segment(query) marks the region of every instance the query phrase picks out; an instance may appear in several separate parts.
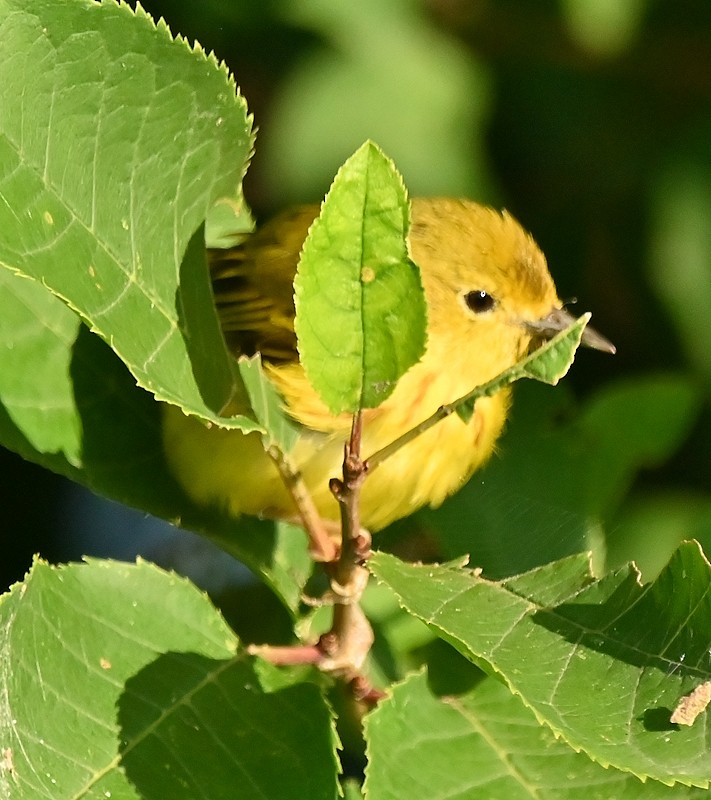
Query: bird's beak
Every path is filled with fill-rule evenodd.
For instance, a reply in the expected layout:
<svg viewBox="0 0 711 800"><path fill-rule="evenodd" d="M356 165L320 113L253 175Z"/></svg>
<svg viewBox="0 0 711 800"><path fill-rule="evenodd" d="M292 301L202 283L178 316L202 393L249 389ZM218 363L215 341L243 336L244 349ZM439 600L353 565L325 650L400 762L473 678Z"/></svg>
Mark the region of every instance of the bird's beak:
<svg viewBox="0 0 711 800"><path fill-rule="evenodd" d="M549 314L538 320L525 322L525 326L535 335L545 339L549 339L575 322L575 317L562 308L554 308ZM582 333L581 344L590 348L613 354L617 351L612 343L589 325L587 325Z"/></svg>

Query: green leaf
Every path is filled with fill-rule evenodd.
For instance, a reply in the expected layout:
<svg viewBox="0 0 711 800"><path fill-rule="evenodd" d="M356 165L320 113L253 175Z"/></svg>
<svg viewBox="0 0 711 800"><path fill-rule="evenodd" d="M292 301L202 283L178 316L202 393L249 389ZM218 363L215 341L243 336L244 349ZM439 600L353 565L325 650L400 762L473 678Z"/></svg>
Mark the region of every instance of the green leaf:
<svg viewBox="0 0 711 800"><path fill-rule="evenodd" d="M577 753L536 722L535 716L497 680L489 677L464 694L437 697L430 689L426 673L418 673L392 689L392 693L366 718L365 727L369 761L366 771L365 796L410 800L414 784L420 797L456 797L462 800L527 800L534 797L540 800L606 800L623 797L627 800L654 798L699 798L708 796L705 790L678 787L673 790L660 783L649 781L644 784L628 773L601 767L582 753Z"/></svg>
<svg viewBox="0 0 711 800"><path fill-rule="evenodd" d="M307 682L276 687L263 684L252 660L237 652L237 640L208 599L187 581L144 563L93 562L56 568L37 562L23 584L16 585L0 606L1 689L3 698L0 731L5 761L9 752L13 770L0 770L0 794L17 799L99 797L191 799L200 797L289 798L335 798L337 767L332 716L317 686Z"/></svg>
<svg viewBox="0 0 711 800"><path fill-rule="evenodd" d="M298 555L293 573L283 567L283 552L306 551L299 536L284 537L271 525L244 525L215 512L196 509L183 494L164 464L159 407L137 383L195 413L226 425L259 431L257 422L240 417L226 420L218 415L228 398L239 399L241 380L219 330L209 284L202 225L207 214L214 234L220 215L210 213L215 204L231 210L231 233L246 225L240 182L252 144L251 120L224 65L180 39L173 41L164 23L154 24L141 8L134 13L127 5L69 0L32 4L0 0L0 265L0 374L0 442L25 457L81 482L97 492L205 532L265 578L293 611L302 587L303 559ZM80 324L80 317L122 357L131 375L108 346ZM222 214L222 234L230 230Z"/></svg>
<svg viewBox="0 0 711 800"><path fill-rule="evenodd" d="M226 249L238 245L254 228L254 221L250 211L243 198L240 187L238 196L234 198L228 197L221 198L208 212L205 224L205 243L208 248Z"/></svg>
<svg viewBox="0 0 711 800"><path fill-rule="evenodd" d="M283 409L283 400L263 370L260 355L257 354L251 358L241 357L238 361L239 370L250 400L251 406L257 420L265 432L263 436L265 448L275 445L285 454L289 452L297 441L299 434L299 427L286 414Z"/></svg>
<svg viewBox="0 0 711 800"><path fill-rule="evenodd" d="M300 357L310 381L333 414L377 406L391 394L399 378L423 355L426 335L426 307L419 271L409 258L406 241L409 225L409 206L403 182L390 160L372 142L366 142L340 169L305 242L295 281L296 328Z"/></svg>
<svg viewBox="0 0 711 800"><path fill-rule="evenodd" d="M8 416L7 426L0 421L0 440L16 449L22 449L22 443L12 441L10 430L21 431L21 438L30 448L51 453L60 453L69 464L77 467L81 460L81 426L76 410L70 373L72 350L80 325L79 318L58 299L35 281L19 278L5 270L0 271L0 397Z"/></svg>
<svg viewBox="0 0 711 800"><path fill-rule="evenodd" d="M516 366L521 370L522 376L530 378L555 386L568 372L572 364L585 328L591 317L590 312L582 315L575 322L538 348Z"/></svg>
<svg viewBox="0 0 711 800"><path fill-rule="evenodd" d="M119 355L142 387L211 420L240 387L222 340L214 311L197 314L191 301L209 291L204 249L197 246L184 258L210 208L222 197L239 197L239 186L252 145L251 120L224 65L181 39L174 41L164 23L155 24L141 8L134 12L126 5L73 0L28 4L20 0L1 0L0 33L4 46L0 60L0 263L13 272L36 279L75 310Z"/></svg>
<svg viewBox="0 0 711 800"><path fill-rule="evenodd" d="M599 763L669 784L676 782L707 788L711 782L708 730L702 723L681 731L668 720L679 698L711 676L708 635L711 624L711 598L708 593L711 571L696 543L685 543L654 582L642 587L634 569L625 569L593 582L584 556L575 556L502 582L491 582L470 572L443 567L407 565L388 555L377 553L369 563L374 574L393 589L406 609L423 620L470 660L501 675L508 686L558 736Z"/></svg>

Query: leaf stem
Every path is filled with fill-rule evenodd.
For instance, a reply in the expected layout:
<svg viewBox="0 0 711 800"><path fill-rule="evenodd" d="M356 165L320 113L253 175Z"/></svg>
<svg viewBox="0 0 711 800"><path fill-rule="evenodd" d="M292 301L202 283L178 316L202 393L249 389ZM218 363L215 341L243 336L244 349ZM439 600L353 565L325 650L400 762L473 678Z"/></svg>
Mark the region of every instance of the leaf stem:
<svg viewBox="0 0 711 800"><path fill-rule="evenodd" d="M325 599L333 605L332 626L316 644L281 647L261 646L250 648L250 652L278 665L311 664L328 673L342 677L350 684L354 697L370 706L383 696L362 673L361 669L374 641L373 631L360 605L360 600L370 574L362 564L370 555L371 535L360 526L360 491L368 470L361 457L362 415L358 411L353 417L350 437L344 448L343 479L332 479L330 487L340 506L342 533L340 552L329 536L299 473L292 469L286 456L274 445L268 450L294 500L311 541L312 555L319 554L329 577L331 589Z"/></svg>
<svg viewBox="0 0 711 800"><path fill-rule="evenodd" d="M362 413L359 411L354 414L349 440L344 449L343 480L331 480L330 487L340 506L342 538L341 553L332 571L331 576L339 586L349 586L354 566L361 564L369 556L370 536L360 525L360 492L367 473L367 468L361 457L362 421Z"/></svg>
<svg viewBox="0 0 711 800"><path fill-rule="evenodd" d="M360 492L367 473L367 468L361 457L362 415L359 410L353 417L350 437L344 448L343 479L331 479L330 488L340 505L342 537L341 549L338 559L326 567L330 578L331 594L334 604L331 630L322 638L321 643L326 658L321 668L341 674L351 680L362 678L360 670L373 643L373 631L360 606L360 599L368 581L369 574L363 564L370 554L371 536L360 524Z"/></svg>

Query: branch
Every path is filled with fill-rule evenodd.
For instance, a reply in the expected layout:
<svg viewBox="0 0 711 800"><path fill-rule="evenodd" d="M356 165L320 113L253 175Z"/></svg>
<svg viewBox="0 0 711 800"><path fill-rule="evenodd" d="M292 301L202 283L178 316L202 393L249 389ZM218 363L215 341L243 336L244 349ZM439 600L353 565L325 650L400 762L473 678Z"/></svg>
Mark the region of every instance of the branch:
<svg viewBox="0 0 711 800"><path fill-rule="evenodd" d="M319 562L333 562L338 556L338 546L328 532L300 473L292 468L287 458L278 447L273 445L267 449L267 453L273 460L285 486L289 492L296 507L301 521L310 541L310 552L313 559Z"/></svg>
<svg viewBox="0 0 711 800"><path fill-rule="evenodd" d="M339 504L341 512L341 542L340 551L329 535L300 474L291 468L287 458L277 447L271 447L268 451L296 505L310 539L312 555L323 561L330 580L330 591L325 599L333 605L332 628L314 645L299 645L291 647L262 646L250 648L250 652L278 665L310 663L326 672L343 677L353 685L354 693L367 702L375 703L381 695L360 672L373 643L373 632L359 602L370 575L363 565L370 553L371 536L360 525L360 491L368 471L361 457L362 417L360 412L354 415L350 437L344 449L343 479L332 479L330 487Z"/></svg>

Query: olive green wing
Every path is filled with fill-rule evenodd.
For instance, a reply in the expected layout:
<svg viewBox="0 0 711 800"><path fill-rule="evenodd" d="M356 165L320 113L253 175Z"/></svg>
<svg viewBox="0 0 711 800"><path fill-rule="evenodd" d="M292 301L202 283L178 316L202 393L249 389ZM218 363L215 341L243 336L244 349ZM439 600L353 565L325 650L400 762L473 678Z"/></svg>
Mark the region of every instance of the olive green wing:
<svg viewBox="0 0 711 800"><path fill-rule="evenodd" d="M293 282L302 245L311 224L318 213L318 206L304 206L280 215L253 234L237 247L226 250L209 250L208 254L214 295L220 322L229 348L235 354L252 355L259 351L265 360L274 363L294 362L298 360L294 327L294 314Z"/></svg>

